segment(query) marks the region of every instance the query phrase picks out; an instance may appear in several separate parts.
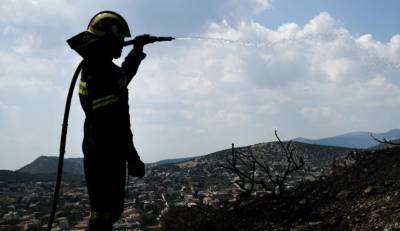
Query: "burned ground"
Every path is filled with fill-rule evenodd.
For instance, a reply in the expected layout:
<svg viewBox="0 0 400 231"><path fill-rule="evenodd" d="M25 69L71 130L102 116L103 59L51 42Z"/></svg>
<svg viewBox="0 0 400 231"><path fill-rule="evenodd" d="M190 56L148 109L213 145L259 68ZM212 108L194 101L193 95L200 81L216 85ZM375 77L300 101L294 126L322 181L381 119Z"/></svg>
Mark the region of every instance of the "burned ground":
<svg viewBox="0 0 400 231"><path fill-rule="evenodd" d="M305 183L299 190L286 193L277 197L268 195L242 203L239 207L233 209L228 205L223 208L189 208L177 210L172 210L165 217L165 227L169 230L179 229L192 230L202 230L215 228L229 230L345 230L400 230L400 147L395 147L382 150L366 151L353 153L352 158L357 161L351 166L336 168L330 175L321 177L318 181ZM179 218L173 223L167 222L171 217Z"/></svg>

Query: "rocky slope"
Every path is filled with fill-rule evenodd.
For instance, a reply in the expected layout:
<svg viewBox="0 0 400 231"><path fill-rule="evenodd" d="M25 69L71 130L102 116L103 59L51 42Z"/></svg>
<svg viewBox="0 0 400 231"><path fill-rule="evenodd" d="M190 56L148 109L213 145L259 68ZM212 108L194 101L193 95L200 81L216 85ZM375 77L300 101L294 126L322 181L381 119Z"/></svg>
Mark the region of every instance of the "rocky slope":
<svg viewBox="0 0 400 231"><path fill-rule="evenodd" d="M173 211L164 218L164 223L169 230L178 230L184 228L191 230L283 230L299 231L312 230L322 231L331 230L358 230L362 231L381 230L389 231L400 230L400 147L379 150L365 151L355 153L349 158L355 161L351 166L335 166L331 175L323 176L317 181L305 183L299 190L290 192L284 195L276 196L267 195L242 204L235 209L229 207L221 208L182 209ZM173 225L169 222L172 217L180 217Z"/></svg>
<svg viewBox="0 0 400 231"><path fill-rule="evenodd" d="M396 147L382 150L359 153L356 164L348 168L344 168L339 170L333 175L322 181L314 183L305 188L303 192L309 211L308 216L304 216L303 221L299 220L295 223L300 231L306 227L315 230L400 230L400 147Z"/></svg>

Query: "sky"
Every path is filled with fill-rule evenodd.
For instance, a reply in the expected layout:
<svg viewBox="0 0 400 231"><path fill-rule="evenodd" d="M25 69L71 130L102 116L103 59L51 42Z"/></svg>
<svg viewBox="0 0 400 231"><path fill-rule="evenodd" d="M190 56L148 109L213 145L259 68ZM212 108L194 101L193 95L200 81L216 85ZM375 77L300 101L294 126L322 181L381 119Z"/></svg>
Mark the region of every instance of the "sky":
<svg viewBox="0 0 400 231"><path fill-rule="evenodd" d="M297 1L283 0L121 0L117 1L95 0L82 1L76 0L3 0L0 6L0 113L0 169L17 169L42 155L58 155L62 119L69 82L80 58L64 41L85 29L91 17L101 10L113 10L125 17L134 36L144 33L182 38L171 42L151 44L144 48L147 55L130 86L130 110L134 142L143 161L151 162L163 159L203 155L229 147L233 141L237 146L273 141L275 129L283 140L299 137L320 138L356 131L382 132L399 127L398 120L400 113L400 17L400 2L395 0L378 1L370 0L301 0ZM75 90L70 117L66 151L66 157L82 157L81 148L84 116ZM190 37L207 37L221 40L182 39ZM125 48L124 55L131 49ZM114 62L120 64L123 58Z"/></svg>

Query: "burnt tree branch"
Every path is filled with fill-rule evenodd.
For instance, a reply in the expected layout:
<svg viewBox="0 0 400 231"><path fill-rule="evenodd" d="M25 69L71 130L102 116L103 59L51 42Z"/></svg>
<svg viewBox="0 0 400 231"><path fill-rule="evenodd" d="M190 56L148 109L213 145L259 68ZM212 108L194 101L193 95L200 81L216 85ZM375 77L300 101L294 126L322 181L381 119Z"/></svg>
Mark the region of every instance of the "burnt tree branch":
<svg viewBox="0 0 400 231"><path fill-rule="evenodd" d="M288 176L301 169L305 165L303 158L295 155L295 148L292 147L292 141L287 142L286 144L281 140L276 131L274 132L282 151L281 152L286 163L282 170L275 169L268 162L272 160L266 160L263 154L267 154L266 151L256 151L251 147L239 149L234 147L233 143L230 157L226 161L227 165L218 165L232 172L236 175L236 179L233 181L244 193L240 196L250 195L254 190L257 187L274 195L282 194L286 189ZM264 157L263 161L259 158ZM276 172L274 176L272 172Z"/></svg>
<svg viewBox="0 0 400 231"><path fill-rule="evenodd" d="M371 133L370 135L373 139L379 143L384 144L395 145L399 146L397 145L400 145L400 143L396 143L391 140L387 140L386 138L379 139L376 137Z"/></svg>

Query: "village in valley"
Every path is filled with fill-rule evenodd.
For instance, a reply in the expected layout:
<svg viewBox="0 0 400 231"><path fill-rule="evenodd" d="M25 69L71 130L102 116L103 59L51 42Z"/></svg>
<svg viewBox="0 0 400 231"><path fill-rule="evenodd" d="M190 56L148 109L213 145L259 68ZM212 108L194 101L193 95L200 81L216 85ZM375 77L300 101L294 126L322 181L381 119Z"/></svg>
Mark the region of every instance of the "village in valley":
<svg viewBox="0 0 400 231"><path fill-rule="evenodd" d="M147 172L145 177L141 179L129 177L129 185L126 190L125 209L121 219L113 226L117 230L132 230L144 228L148 230L152 228L156 229L160 227L160 221L171 207L195 207L202 206L219 207L230 206L238 197L244 191L234 183L238 180L238 175L234 172L228 170L224 167L231 154L231 149L222 151L176 163L171 163L147 166ZM0 182L0 230L37 230L46 229L54 185L53 181L12 181L8 182ZM52 230L85 230L89 216L89 201L83 175L79 181L75 179L70 182L63 181L55 223ZM323 147L296 143L297 153L304 156L305 165L304 169L289 177L285 187L289 188L295 186L300 180L315 181L323 174L329 172L330 163L342 153L349 150L343 148ZM278 144L273 142L254 145L248 147L261 159L268 160L269 168L278 174L278 170L285 162ZM257 197L269 193L262 189L256 187L252 194Z"/></svg>

